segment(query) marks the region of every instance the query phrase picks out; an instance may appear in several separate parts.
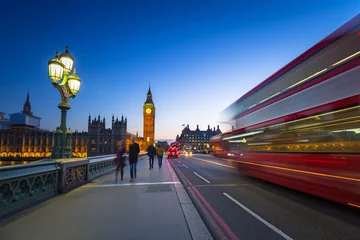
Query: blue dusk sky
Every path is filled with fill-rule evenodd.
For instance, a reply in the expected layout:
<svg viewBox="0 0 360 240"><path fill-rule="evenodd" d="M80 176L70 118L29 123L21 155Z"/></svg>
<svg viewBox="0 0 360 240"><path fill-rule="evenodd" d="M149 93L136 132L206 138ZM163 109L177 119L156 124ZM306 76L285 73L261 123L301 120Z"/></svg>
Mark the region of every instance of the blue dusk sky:
<svg viewBox="0 0 360 240"><path fill-rule="evenodd" d="M70 52L74 57L78 75L82 80L81 90L76 98L70 100L71 109L68 113L68 125L72 130L87 131L87 120L90 112L92 117L100 115L106 118L107 127L111 127L111 116L120 117L123 113L128 119L128 132L143 134L142 108L150 82L156 109L156 139L173 139L182 129L182 124L189 124L195 130L197 123L203 129L219 125L223 132L231 127L218 122L220 112L245 93L359 13L360 0L296 0L210 1L183 0L145 1L24 1L2 1L0 11L1 84L0 111L10 114L21 110L29 90L33 113L41 118L41 128L52 130L60 124L60 111L57 107L61 97L47 76L47 61L55 56L56 49L63 53L67 44Z"/></svg>

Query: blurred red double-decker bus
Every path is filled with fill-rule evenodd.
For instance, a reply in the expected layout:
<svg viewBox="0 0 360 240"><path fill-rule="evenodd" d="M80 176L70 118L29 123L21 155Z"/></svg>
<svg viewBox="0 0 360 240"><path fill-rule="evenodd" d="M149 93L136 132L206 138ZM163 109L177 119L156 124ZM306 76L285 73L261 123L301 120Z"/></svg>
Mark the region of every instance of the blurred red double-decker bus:
<svg viewBox="0 0 360 240"><path fill-rule="evenodd" d="M211 140L213 147L212 154L222 157L231 157L238 165L240 170L246 174L314 195L356 207L360 207L360 68L360 14L351 20L267 79L228 107L223 113L234 123L235 130L223 134Z"/></svg>
<svg viewBox="0 0 360 240"><path fill-rule="evenodd" d="M178 158L178 157L180 154L179 148L180 144L177 142L172 142L170 145L170 146L167 152L167 157L170 158Z"/></svg>

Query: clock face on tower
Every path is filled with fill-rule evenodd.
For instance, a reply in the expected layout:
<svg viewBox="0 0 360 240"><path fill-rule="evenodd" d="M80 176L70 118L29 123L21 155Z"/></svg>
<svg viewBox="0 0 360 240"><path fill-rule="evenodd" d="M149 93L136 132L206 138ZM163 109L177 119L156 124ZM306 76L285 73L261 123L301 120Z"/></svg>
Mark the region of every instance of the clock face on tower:
<svg viewBox="0 0 360 240"><path fill-rule="evenodd" d="M150 114L152 112L150 108L146 108L145 112L148 114Z"/></svg>

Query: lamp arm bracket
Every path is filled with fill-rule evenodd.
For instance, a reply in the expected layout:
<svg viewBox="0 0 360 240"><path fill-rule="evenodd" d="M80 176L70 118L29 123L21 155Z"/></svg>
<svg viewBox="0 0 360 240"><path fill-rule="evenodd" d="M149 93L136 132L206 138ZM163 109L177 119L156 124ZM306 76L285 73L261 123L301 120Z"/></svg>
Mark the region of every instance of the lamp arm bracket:
<svg viewBox="0 0 360 240"><path fill-rule="evenodd" d="M69 85L63 84L65 85L56 84L58 83L53 83L54 87L59 91L61 98L61 104L63 104L67 105L70 98L74 98L74 96L71 92L68 86Z"/></svg>
<svg viewBox="0 0 360 240"><path fill-rule="evenodd" d="M62 83L59 83L60 86L64 86L67 82L68 80L69 72L64 69L63 78L61 82Z"/></svg>

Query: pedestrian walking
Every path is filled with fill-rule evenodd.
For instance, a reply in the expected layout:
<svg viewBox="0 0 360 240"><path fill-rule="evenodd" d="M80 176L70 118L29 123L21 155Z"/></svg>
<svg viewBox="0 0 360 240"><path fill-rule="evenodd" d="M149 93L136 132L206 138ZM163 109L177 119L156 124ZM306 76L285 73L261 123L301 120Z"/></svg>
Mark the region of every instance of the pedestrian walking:
<svg viewBox="0 0 360 240"><path fill-rule="evenodd" d="M117 145L117 149L116 153L115 164L116 168L115 173L115 183L117 183L118 179L119 170L120 170L121 176L121 181L123 180L125 163L125 157L124 155L126 151L125 147L123 143L123 141L119 141Z"/></svg>
<svg viewBox="0 0 360 240"><path fill-rule="evenodd" d="M164 152L164 148L159 144L157 146L156 153L158 160L158 164L160 169L162 165L162 161Z"/></svg>
<svg viewBox="0 0 360 240"><path fill-rule="evenodd" d="M155 144L152 144L148 146L147 150L147 154L149 157L149 169L152 169L153 167L154 162L154 158L156 154L156 149L154 145Z"/></svg>
<svg viewBox="0 0 360 240"><path fill-rule="evenodd" d="M135 142L135 138L133 136L132 138L132 142L129 147L129 156L130 174L130 178L131 176L130 182L133 182L136 177L136 167L138 159L138 156L140 152L140 148L138 143Z"/></svg>

